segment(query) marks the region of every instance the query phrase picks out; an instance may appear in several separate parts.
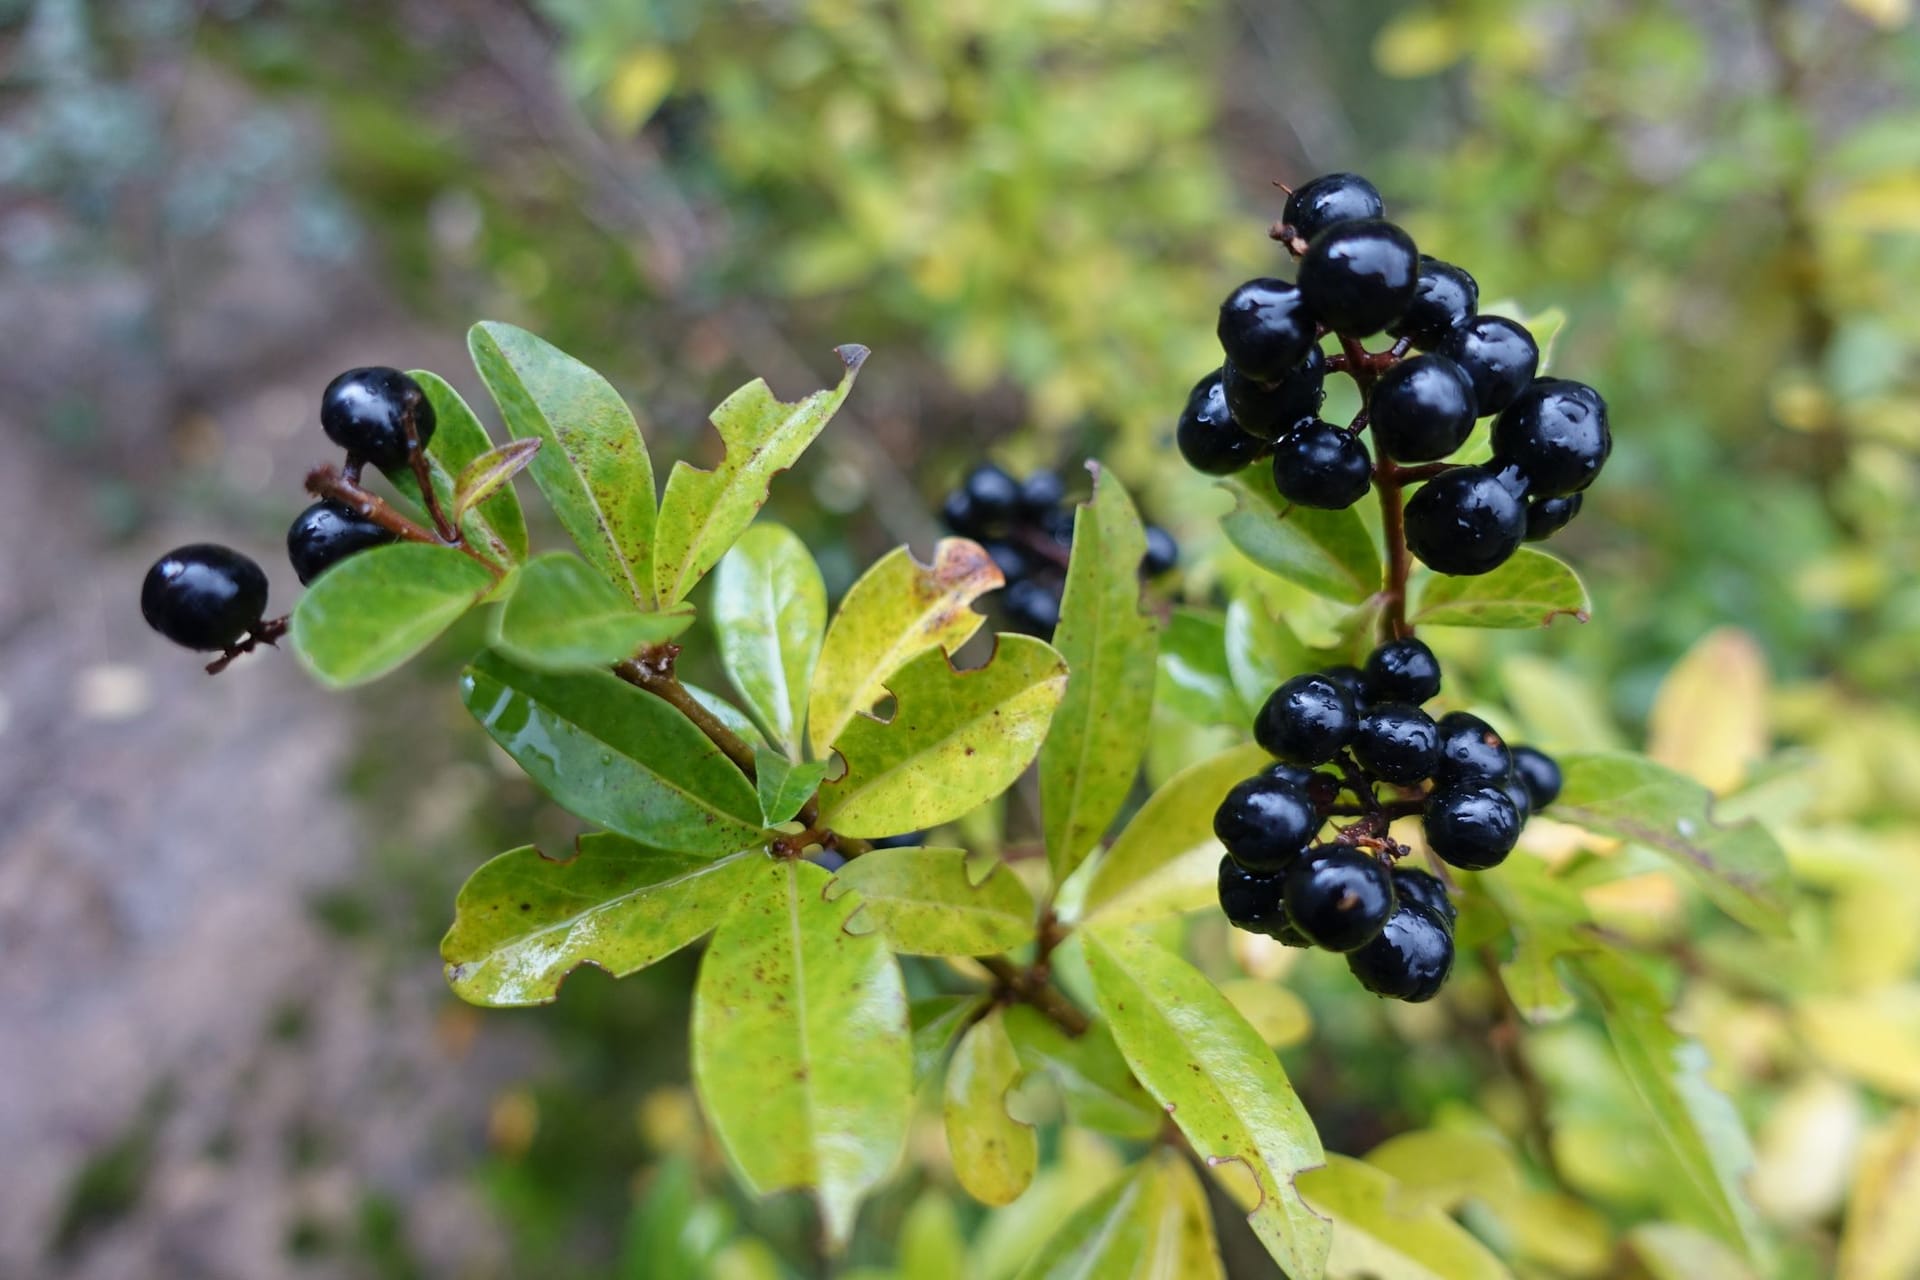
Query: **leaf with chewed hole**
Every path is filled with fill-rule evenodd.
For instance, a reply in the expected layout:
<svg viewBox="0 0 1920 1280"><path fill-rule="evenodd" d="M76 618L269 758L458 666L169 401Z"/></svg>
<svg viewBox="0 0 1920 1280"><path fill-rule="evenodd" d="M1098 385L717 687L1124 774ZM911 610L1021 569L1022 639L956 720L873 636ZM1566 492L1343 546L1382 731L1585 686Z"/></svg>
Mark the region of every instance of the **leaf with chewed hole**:
<svg viewBox="0 0 1920 1280"><path fill-rule="evenodd" d="M1033 1126L1014 1119L1007 1111L1007 1095L1022 1075L1019 1061L997 1008L964 1032L948 1066L943 1109L947 1138L956 1180L973 1198L989 1205L1005 1205L1018 1197L1032 1180L1038 1161L1038 1141Z"/></svg>
<svg viewBox="0 0 1920 1280"><path fill-rule="evenodd" d="M951 848L878 848L846 863L836 874L836 883L858 891L865 905L854 925L878 929L895 952L924 955L965 956L994 954L1033 942L1036 906L1024 883L1002 864L995 863L977 884L970 878L965 851Z"/></svg>

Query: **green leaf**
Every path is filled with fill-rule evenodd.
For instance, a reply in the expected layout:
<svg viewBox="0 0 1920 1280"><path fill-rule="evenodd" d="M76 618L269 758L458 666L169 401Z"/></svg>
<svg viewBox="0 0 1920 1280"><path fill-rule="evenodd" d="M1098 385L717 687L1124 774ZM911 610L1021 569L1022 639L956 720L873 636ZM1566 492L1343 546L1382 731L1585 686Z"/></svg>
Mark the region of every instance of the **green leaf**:
<svg viewBox="0 0 1920 1280"><path fill-rule="evenodd" d="M982 668L956 671L943 650L929 650L893 674L885 683L895 702L891 719L883 722L862 714L849 723L833 745L847 764L846 774L822 789L822 815L840 834L876 838L951 822L1010 786L1038 752L1067 680L1066 667L1052 647L1029 636L1001 635L992 659Z"/></svg>
<svg viewBox="0 0 1920 1280"><path fill-rule="evenodd" d="M974 1014L989 997L983 993L968 995L942 995L915 999L910 1006L911 1041L913 1064L913 1083L915 1090L938 1070L958 1034L970 1024Z"/></svg>
<svg viewBox="0 0 1920 1280"><path fill-rule="evenodd" d="M1019 1062L997 1009L966 1029L947 1068L943 1113L955 1178L972 1197L988 1205L1005 1205L1018 1197L1032 1181L1038 1158L1038 1141L1033 1127L1011 1118L1006 1107L1007 1095L1021 1075Z"/></svg>
<svg viewBox="0 0 1920 1280"><path fill-rule="evenodd" d="M930 1188L917 1198L900 1224L897 1275L915 1280L965 1280L966 1241L951 1201L943 1191Z"/></svg>
<svg viewBox="0 0 1920 1280"><path fill-rule="evenodd" d="M558 804L580 817L657 848L714 855L734 852L763 842L758 796L753 785L695 726L665 701L605 673L550 674L521 667L500 653L488 651L467 668L463 678L463 701L487 732Z"/></svg>
<svg viewBox="0 0 1920 1280"><path fill-rule="evenodd" d="M1196 763L1170 778L1139 810L1096 865L1083 902L1083 918L1108 924L1148 920L1195 910L1215 901L1218 863L1222 851L1212 832L1213 814L1232 785L1270 765L1272 759L1259 747L1245 744Z"/></svg>
<svg viewBox="0 0 1920 1280"><path fill-rule="evenodd" d="M1270 468L1256 465L1221 483L1236 498L1237 508L1222 520L1222 530L1234 546L1261 567L1320 595L1358 605L1381 589L1382 573L1378 549L1355 508L1327 511L1290 505L1275 490Z"/></svg>
<svg viewBox="0 0 1920 1280"><path fill-rule="evenodd" d="M1489 573L1471 576L1426 574L1412 621L1417 625L1511 628L1545 627L1562 615L1583 623L1590 618L1591 602L1583 582L1567 564L1542 551L1522 546L1507 562Z"/></svg>
<svg viewBox="0 0 1920 1280"><path fill-rule="evenodd" d="M494 444L483 426L459 393L435 373L416 369L409 374L420 386L435 410L436 430L426 449L429 477L437 500L445 512L455 510L459 476L477 460L493 451ZM457 522L467 543L504 568L524 560L529 552L528 532L519 499L509 481L475 504ZM418 493L410 474L393 479L406 493Z"/></svg>
<svg viewBox="0 0 1920 1280"><path fill-rule="evenodd" d="M1700 1043L1683 1038L1667 1024L1662 992L1647 976L1617 955L1599 950L1570 961L1599 1008L1622 1068L1649 1110L1717 1236L1756 1259L1764 1253L1756 1218L1744 1192L1744 1181L1753 1163L1752 1148L1733 1104L1707 1081L1708 1055Z"/></svg>
<svg viewBox="0 0 1920 1280"><path fill-rule="evenodd" d="M540 438L545 444L528 469L562 525L588 562L643 610L654 603L651 556L656 507L652 467L639 425L618 392L591 368L526 331L505 323L483 322L469 330L469 350L512 435L518 439Z"/></svg>
<svg viewBox="0 0 1920 1280"><path fill-rule="evenodd" d="M1138 731L1151 713L1154 697L1156 630L1153 621L1141 612L1140 562L1145 553L1145 535L1133 504L1120 482L1095 466L1093 498L1078 509L1059 623L1052 638L1069 670L1066 690L1040 753L1039 772L1045 840L1054 883L1062 883L1099 840L1129 795L1146 749L1147 735Z"/></svg>
<svg viewBox="0 0 1920 1280"><path fill-rule="evenodd" d="M1782 937L1790 933L1788 911L1793 887L1785 853L1768 829L1752 819L1724 826L1713 819L1713 796L1704 786L1645 757L1621 752L1569 753L1560 758L1564 776L1563 793L1545 813L1553 819L1648 847L1666 856L1693 875L1708 897L1730 916L1756 930Z"/></svg>
<svg viewBox="0 0 1920 1280"><path fill-rule="evenodd" d="M826 589L814 560L799 537L781 525L763 524L749 528L717 566L710 608L723 664L734 686L777 745L799 756L809 693L827 619Z"/></svg>
<svg viewBox="0 0 1920 1280"><path fill-rule="evenodd" d="M828 767L826 762L795 763L781 753L765 748L755 750L756 786L760 800L762 818L769 827L791 820L818 788Z"/></svg>
<svg viewBox="0 0 1920 1280"><path fill-rule="evenodd" d="M1174 609L1159 651L1156 703L1199 726L1221 725L1243 730L1252 716L1236 687L1228 661L1226 631L1221 616L1189 608Z"/></svg>
<svg viewBox="0 0 1920 1280"><path fill-rule="evenodd" d="M864 346L850 345L835 349L846 370L838 388L816 392L791 405L777 400L760 378L735 391L713 412L712 421L726 446L723 460L711 471L702 471L681 460L673 466L661 504L655 536L654 588L662 603L681 601L752 523L755 513L767 501L773 476L787 469L814 440L846 398L869 352Z"/></svg>
<svg viewBox="0 0 1920 1280"><path fill-rule="evenodd" d="M1044 1073L1059 1092L1071 1124L1139 1141L1154 1137L1165 1117L1129 1069L1105 1023L1096 1022L1078 1037L1071 1037L1029 1005L1014 1005L1005 1011L1005 1026L1027 1074Z"/></svg>
<svg viewBox="0 0 1920 1280"><path fill-rule="evenodd" d="M860 1200L887 1176L904 1146L912 1104L908 1009L899 968L878 937L849 934L843 926L860 904L857 895L826 899L827 872L807 862L776 861L746 887L734 912L721 924L703 959L695 991L692 1024L693 1075L703 1107L739 1177L758 1195L801 1186L815 1189L828 1239L837 1249L849 1239Z"/></svg>
<svg viewBox="0 0 1920 1280"><path fill-rule="evenodd" d="M1226 614L1223 639L1227 667L1242 704L1251 712L1261 707L1278 685L1295 674L1312 669L1312 661L1305 646L1284 619L1274 617L1263 602L1241 596L1230 603Z"/></svg>
<svg viewBox="0 0 1920 1280"><path fill-rule="evenodd" d="M1275 1261L1295 1280L1319 1280L1328 1252L1331 1227L1305 1204L1293 1180L1325 1159L1319 1138L1273 1051L1205 976L1177 956L1137 933L1098 929L1085 931L1085 952L1099 1007L1131 1069L1211 1167L1236 1164L1254 1181L1257 1198L1248 1221Z"/></svg>
<svg viewBox="0 0 1920 1280"><path fill-rule="evenodd" d="M1162 1148L1071 1216L1020 1272L1020 1280L1221 1280L1224 1273L1214 1240L1204 1189L1180 1156Z"/></svg>
<svg viewBox="0 0 1920 1280"><path fill-rule="evenodd" d="M1333 1280L1509 1280L1510 1274L1500 1259L1445 1213L1413 1198L1402 1199L1395 1179L1385 1171L1342 1155L1327 1155L1327 1167L1302 1174L1298 1186L1309 1205L1332 1220L1332 1245L1325 1274Z"/></svg>
<svg viewBox="0 0 1920 1280"><path fill-rule="evenodd" d="M323 573L301 597L291 616L290 635L295 651L315 677L330 687L341 688L371 681L393 670L422 650L478 601L496 580L486 566L453 548L418 542L398 542L356 553Z"/></svg>
<svg viewBox="0 0 1920 1280"><path fill-rule="evenodd" d="M1516 1157L1504 1140L1482 1129L1432 1129L1405 1131L1371 1149L1364 1161L1394 1179L1391 1201L1397 1208L1426 1208L1449 1213L1475 1197L1498 1205L1521 1193L1524 1182ZM1310 1181L1305 1190L1312 1199Z"/></svg>
<svg viewBox="0 0 1920 1280"><path fill-rule="evenodd" d="M639 613L632 602L593 568L569 553L554 551L534 558L521 567L511 595L499 616L495 645L519 663L547 671L577 671L601 668L632 656L642 647L663 642L685 630L693 620L692 608L684 606L665 612Z"/></svg>
<svg viewBox="0 0 1920 1280"><path fill-rule="evenodd" d="M1003 576L982 547L966 539L950 538L937 542L931 564L921 564L902 546L875 563L849 590L827 633L814 676L809 704L808 738L814 757L825 758L847 725L860 713L871 710L884 694L888 678L912 658L934 648L956 651L978 628L985 618L968 607L978 596L1003 584Z"/></svg>
<svg viewBox="0 0 1920 1280"><path fill-rule="evenodd" d="M895 952L922 955L964 956L994 954L1024 945L1034 940L1036 909L1032 897L1018 877L1000 863L993 863L983 881L971 883L964 850L936 848L874 849L845 863L836 874L837 882L860 893L865 907L854 923L864 930L877 930Z"/></svg>
<svg viewBox="0 0 1920 1280"><path fill-rule="evenodd" d="M606 832L580 836L573 857L555 861L530 845L501 854L480 867L459 891L454 922L440 945L448 981L456 993L473 1004L498 1007L544 1004L557 998L563 980L578 966L589 963L621 978L676 952L716 926L765 862L757 848L716 860L698 855L655 849Z"/></svg>
<svg viewBox="0 0 1920 1280"><path fill-rule="evenodd" d="M1512 957L1500 965L1501 977L1521 1015L1535 1024L1554 1022L1572 1014L1578 1006L1561 977L1560 962L1563 957L1594 948L1590 914L1576 887L1555 875L1543 860L1513 857L1496 874L1476 877L1476 883L1489 894L1505 917L1514 941Z"/></svg>
<svg viewBox="0 0 1920 1280"><path fill-rule="evenodd" d="M543 443L537 438L513 441L489 450L467 464L455 479L451 517L457 525L477 506L508 487L512 479L529 465Z"/></svg>

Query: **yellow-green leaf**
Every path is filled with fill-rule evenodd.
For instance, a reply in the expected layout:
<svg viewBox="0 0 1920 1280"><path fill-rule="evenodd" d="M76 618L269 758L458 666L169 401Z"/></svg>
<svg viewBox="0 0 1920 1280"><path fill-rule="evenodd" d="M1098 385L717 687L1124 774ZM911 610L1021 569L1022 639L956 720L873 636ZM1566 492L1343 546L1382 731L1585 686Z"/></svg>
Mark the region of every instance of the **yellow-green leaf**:
<svg viewBox="0 0 1920 1280"><path fill-rule="evenodd" d="M451 517L457 526L477 506L508 487L513 477L529 465L543 443L538 437L510 442L488 450L464 466L455 479Z"/></svg>
<svg viewBox="0 0 1920 1280"><path fill-rule="evenodd" d="M690 605L660 612L639 612L633 602L584 561L566 552L552 552L533 558L518 570L512 592L498 618L494 645L520 663L546 671L581 671L608 666L635 654L643 646L661 643L684 631L694 621Z"/></svg>
<svg viewBox="0 0 1920 1280"><path fill-rule="evenodd" d="M907 1001L898 966L878 937L850 934L843 926L859 905L857 894L827 899L828 872L809 863L783 860L768 864L747 887L709 945L696 984L692 1025L693 1074L702 1105L736 1173L758 1195L795 1187L814 1189L828 1239L836 1249L848 1241L860 1202L891 1171L904 1145L912 1103Z"/></svg>
<svg viewBox="0 0 1920 1280"><path fill-rule="evenodd" d="M763 524L750 528L722 558L715 573L711 610L722 662L734 686L775 743L798 759L809 694L827 620L826 590L818 568L801 539L783 526Z"/></svg>
<svg viewBox="0 0 1920 1280"><path fill-rule="evenodd" d="M978 596L1003 584L1003 577L983 548L966 539L948 538L937 543L931 564L922 565L902 546L875 563L849 590L830 626L815 670L809 703L808 738L814 756L824 758L854 716L872 709L883 696L888 678L911 659L935 647L955 652L985 620L968 606Z"/></svg>
<svg viewBox="0 0 1920 1280"><path fill-rule="evenodd" d="M1412 621L1417 625L1452 626L1511 629L1544 627L1563 615L1583 623L1590 618L1591 601L1583 583L1569 565L1542 551L1523 546L1504 564L1488 573L1468 576L1425 574Z"/></svg>
<svg viewBox="0 0 1920 1280"><path fill-rule="evenodd" d="M1303 1174L1299 1181L1300 1192L1315 1209L1332 1220L1332 1245L1324 1273L1332 1280L1510 1280L1510 1273L1497 1257L1456 1222L1437 1209L1399 1200L1395 1180L1385 1171L1345 1156L1328 1154L1325 1168Z"/></svg>
<svg viewBox="0 0 1920 1280"><path fill-rule="evenodd" d="M651 555L656 509L652 468L639 424L616 390L594 370L523 329L499 322L482 322L469 330L469 351L514 438L540 438L544 443L528 470L586 560L643 610L654 603Z"/></svg>
<svg viewBox="0 0 1920 1280"><path fill-rule="evenodd" d="M713 929L766 859L757 848L720 859L655 849L610 833L591 833L579 838L573 857L555 861L531 845L502 853L479 868L461 889L455 904L455 920L440 946L448 981L456 993L472 1003L497 1007L543 1004L556 999L564 978L582 964L591 964L616 977L624 977L674 952Z"/></svg>
<svg viewBox="0 0 1920 1280"><path fill-rule="evenodd" d="M1136 1140L1150 1139L1159 1131L1164 1115L1130 1071L1105 1023L1096 1022L1078 1036L1070 1036L1029 1005L1014 1005L1005 1011L1005 1025L1024 1069L1029 1073L1044 1073L1060 1094L1068 1119L1075 1125Z"/></svg>
<svg viewBox="0 0 1920 1280"><path fill-rule="evenodd" d="M760 800L762 819L771 827L792 820L816 791L826 772L826 762L794 762L783 754L765 747L754 749L755 781Z"/></svg>
<svg viewBox="0 0 1920 1280"><path fill-rule="evenodd" d="M992 659L982 668L954 670L944 650L928 650L885 681L895 705L888 721L859 714L832 744L846 762L846 774L822 789L822 818L844 835L881 838L954 820L1011 785L1038 752L1067 680L1066 667L1052 647L1029 636L1001 635Z"/></svg>
<svg viewBox="0 0 1920 1280"><path fill-rule="evenodd" d="M1487 1132L1461 1129L1426 1129L1406 1132L1385 1141L1366 1154L1364 1161L1394 1178L1393 1201L1396 1206L1450 1212L1474 1197L1496 1203L1520 1192L1524 1183L1513 1151L1499 1138Z"/></svg>
<svg viewBox="0 0 1920 1280"><path fill-rule="evenodd" d="M388 673L422 650L479 600L496 580L487 566L452 548L419 542L398 542L357 553L331 568L314 581L293 610L290 632L293 647L308 669L323 683L337 689L363 683Z"/></svg>
<svg viewBox="0 0 1920 1280"><path fill-rule="evenodd" d="M425 451L430 483L442 510L451 513L456 509L460 476L495 448L491 438L460 394L434 372L414 369L409 374L420 386L435 410L436 430ZM525 559L529 550L528 534L522 509L509 477L489 494L470 503L456 522L467 544L505 568ZM419 493L410 472L390 479L407 494Z"/></svg>
<svg viewBox="0 0 1920 1280"><path fill-rule="evenodd" d="M1754 638L1736 628L1720 628L1699 639L1663 680L1649 715L1648 757L1689 776L1719 795L1735 790L1769 753L1768 676L1765 656Z"/></svg>
<svg viewBox="0 0 1920 1280"><path fill-rule="evenodd" d="M866 347L850 345L835 349L846 370L837 388L816 392L795 403L780 402L760 378L735 391L713 412L712 421L726 448L721 462L709 472L683 461L675 462L661 501L654 544L654 585L659 600L670 605L684 598L750 524L769 495L772 478L789 467L814 440L845 399L869 353Z"/></svg>
<svg viewBox="0 0 1920 1280"><path fill-rule="evenodd" d="M1162 1147L1071 1216L1018 1274L1021 1280L1217 1280L1224 1276L1202 1185L1179 1155Z"/></svg>
<svg viewBox="0 0 1920 1280"><path fill-rule="evenodd" d="M1920 1216L1912 1212L1916 1197L1920 1195L1920 1111L1908 1107L1893 1116L1886 1129L1868 1142L1858 1165L1841 1238L1837 1280L1907 1280L1920 1272Z"/></svg>
<svg viewBox="0 0 1920 1280"><path fill-rule="evenodd" d="M1255 465L1220 484L1236 498L1236 509L1221 520L1222 530L1233 545L1262 568L1318 594L1346 603L1360 604L1382 588L1382 572L1377 545L1355 509L1328 511L1291 505L1276 492L1269 467Z"/></svg>
<svg viewBox="0 0 1920 1280"><path fill-rule="evenodd" d="M1020 1064L997 1009L970 1027L961 1038L947 1069L943 1110L947 1137L955 1176L967 1194L988 1205L1005 1205L1019 1196L1032 1181L1038 1158L1038 1139L1032 1126L1014 1119L1006 1109L1007 1095L1021 1076Z"/></svg>
<svg viewBox="0 0 1920 1280"><path fill-rule="evenodd" d="M892 848L873 850L847 862L836 874L836 883L859 892L864 905L852 924L863 931L877 929L894 951L908 954L963 956L992 954L1016 948L1034 940L1036 907L1027 888L1004 864L994 863L977 885L970 879L964 850L937 848Z"/></svg>
<svg viewBox="0 0 1920 1280"><path fill-rule="evenodd" d="M1257 1197L1248 1222L1276 1262L1297 1280L1319 1280L1330 1244L1330 1224L1306 1205L1294 1180L1326 1159L1316 1132L1273 1051L1207 978L1179 957L1138 933L1096 929L1084 931L1086 957L1099 1006L1132 1070L1210 1166L1236 1165L1254 1182Z"/></svg>
<svg viewBox="0 0 1920 1280"><path fill-rule="evenodd" d="M1065 691L1040 754L1039 775L1048 861L1056 884L1062 882L1098 842L1129 794L1147 745L1147 735L1138 731L1150 714L1154 697L1156 633L1152 619L1142 613L1138 566L1145 551L1145 535L1133 503L1119 481L1095 466L1093 498L1077 510L1073 545L1054 642L1070 671Z"/></svg>

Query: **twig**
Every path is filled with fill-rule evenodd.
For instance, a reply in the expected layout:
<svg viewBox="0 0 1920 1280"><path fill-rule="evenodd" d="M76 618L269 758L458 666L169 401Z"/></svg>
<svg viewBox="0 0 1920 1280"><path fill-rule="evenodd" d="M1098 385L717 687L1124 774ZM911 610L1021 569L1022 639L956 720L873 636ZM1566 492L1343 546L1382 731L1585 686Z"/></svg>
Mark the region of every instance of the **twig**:
<svg viewBox="0 0 1920 1280"><path fill-rule="evenodd" d="M1070 1036L1077 1037L1085 1033L1091 1025L1087 1017L1049 982L1021 969L1005 956L978 957L978 962L996 977L1002 991L1012 998L1028 1004L1052 1021Z"/></svg>
<svg viewBox="0 0 1920 1280"><path fill-rule="evenodd" d="M208 675L219 675L239 657L252 652L260 645L276 646L278 641L286 635L290 624L290 614L271 619L263 619L252 626L243 638L225 649L220 656L207 664L205 668Z"/></svg>
<svg viewBox="0 0 1920 1280"><path fill-rule="evenodd" d="M1489 1042L1520 1088L1528 1133L1537 1158L1550 1177L1563 1188L1568 1185L1553 1150L1549 1109L1550 1099L1545 1086L1527 1060L1521 1045L1523 1018L1501 974L1498 957L1490 943L1481 946L1477 952L1497 998L1501 1019L1489 1037Z"/></svg>

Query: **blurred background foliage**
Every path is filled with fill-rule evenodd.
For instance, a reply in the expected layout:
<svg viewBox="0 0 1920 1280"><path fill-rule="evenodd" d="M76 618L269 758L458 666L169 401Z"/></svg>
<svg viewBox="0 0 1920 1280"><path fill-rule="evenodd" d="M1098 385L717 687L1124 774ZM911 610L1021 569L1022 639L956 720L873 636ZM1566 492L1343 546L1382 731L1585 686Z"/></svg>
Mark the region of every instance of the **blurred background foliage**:
<svg viewBox="0 0 1920 1280"><path fill-rule="evenodd" d="M1238 279L1285 267L1264 233L1286 183L1339 167L1370 173L1423 248L1472 268L1487 299L1566 311L1554 365L1605 390L1614 412L1616 459L1560 548L1593 587L1596 622L1537 635L1446 633L1437 643L1474 697L1548 747L1639 742L1777 827L1807 891L1792 944L1737 935L1665 872L1607 860L1579 883L1598 918L1660 954L1681 1014L1758 1139L1751 1189L1792 1277L1920 1275L1920 1241L1901 1220L1920 1141L1920 403L1920 45L1909 0L1461 0L1373 5L1162 0L415 0L394 4L323 0L0 0L7 110L0 118L0 250L10 279L72 288L131 265L148 288L91 341L166 352L195 271L236 252L230 222L271 188L297 254L362 271L423 330L454 333L478 315L519 321L607 371L652 421L658 457L713 450L704 410L751 373L788 395L819 384L832 344L857 339L877 352L850 407L776 499L774 515L807 534L836 588L892 541L927 539L942 489L983 452L1017 468L1105 457L1184 543L1192 601L1244 576L1212 523L1227 503L1171 459L1170 429L1187 387L1214 363L1213 309ZM684 956L619 986L583 973L539 1020L548 1064L493 1103L478 1179L504 1219L517 1274L810 1275L810 1224L797 1201L748 1206L733 1196L684 1089L683 1013L694 960ZM1528 1040L1551 1103L1559 1181L1530 1163L1512 1193L1466 1213L1527 1275L1716 1275L1698 1239L1634 1226L1688 1215L1650 1167L1594 1025L1576 1018ZM1428 1008L1381 1011L1309 962L1290 975L1285 1058L1333 1148L1357 1154L1407 1128L1519 1134L1526 1110L1473 1025ZM416 802L394 780L396 762L429 759L469 803L449 830L388 838L365 881L316 905L345 938L424 965L464 870L527 830L565 833L534 795L497 784L475 735L440 734L432 721L370 736L350 787L372 813ZM968 1276L1010 1275L1027 1241L1099 1187L1113 1152L1074 1144L1023 1201L990 1220L944 1194L938 1133L913 1146L921 1168L870 1209L856 1262L914 1277L950 1274L960 1231L974 1239ZM117 443L85 388L21 381L52 446L94 465L93 528L119 538L230 480L196 444L195 393L155 374L170 413L165 486L133 484L154 446ZM416 1268L371 1187L351 1244L362 1266L397 1276ZM1197 923L1194 946L1213 966L1277 978L1284 966ZM1161 777L1206 735L1164 715ZM295 499L285 484L274 499L238 494L271 536ZM175 124L206 98L220 126L186 147Z"/></svg>

